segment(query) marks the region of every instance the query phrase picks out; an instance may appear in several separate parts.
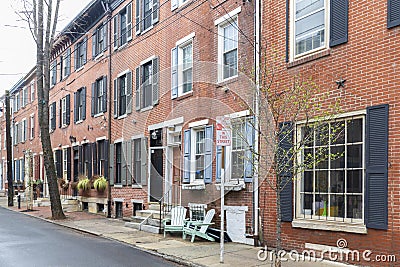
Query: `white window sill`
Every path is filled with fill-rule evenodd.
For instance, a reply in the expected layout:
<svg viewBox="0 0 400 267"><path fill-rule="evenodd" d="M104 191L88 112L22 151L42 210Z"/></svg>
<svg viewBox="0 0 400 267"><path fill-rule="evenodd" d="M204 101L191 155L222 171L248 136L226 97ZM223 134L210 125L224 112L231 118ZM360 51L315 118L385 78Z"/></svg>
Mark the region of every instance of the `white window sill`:
<svg viewBox="0 0 400 267"><path fill-rule="evenodd" d="M142 185L138 184L133 184L132 187L133 189L137 188L135 189L139 189L143 188Z"/></svg>
<svg viewBox="0 0 400 267"><path fill-rule="evenodd" d="M238 74L224 79L222 78L221 77L219 81L218 79L217 85L223 86L224 85L234 81L239 77ZM221 73L220 75L222 76L223 74Z"/></svg>
<svg viewBox="0 0 400 267"><path fill-rule="evenodd" d="M74 123L76 124L80 124L84 121L83 120L79 120Z"/></svg>
<svg viewBox="0 0 400 267"><path fill-rule="evenodd" d="M145 107L140 110L140 112L143 112L148 111L153 109L153 106L147 106L149 107Z"/></svg>
<svg viewBox="0 0 400 267"><path fill-rule="evenodd" d="M84 69L84 65L82 65L82 66L75 70L75 72L78 72Z"/></svg>
<svg viewBox="0 0 400 267"><path fill-rule="evenodd" d="M103 57L104 53L105 52L103 52L99 53L99 54L95 56L94 60L96 61Z"/></svg>
<svg viewBox="0 0 400 267"><path fill-rule="evenodd" d="M318 230L332 231L345 232L363 234L367 234L367 230L366 226L362 223L337 222L337 221L316 220L304 219L294 219L292 222L292 227L296 228L300 228Z"/></svg>
<svg viewBox="0 0 400 267"><path fill-rule="evenodd" d="M123 114L125 115L122 115L116 118L119 119L117 120L123 119L127 117L127 114Z"/></svg>
<svg viewBox="0 0 400 267"><path fill-rule="evenodd" d="M233 181L225 182L224 185L224 190L231 191L240 191L244 189L245 189L245 184L243 180L239 180L239 182L237 181ZM215 185L217 190L221 190L221 184L220 183Z"/></svg>
<svg viewBox="0 0 400 267"><path fill-rule="evenodd" d="M98 113L93 116L95 118L99 117L104 115L104 112L100 112L102 113Z"/></svg>
<svg viewBox="0 0 400 267"><path fill-rule="evenodd" d="M121 188L124 187L120 184L114 184L114 188Z"/></svg>
<svg viewBox="0 0 400 267"><path fill-rule="evenodd" d="M205 189L205 185L202 181L201 183L199 182L193 182L189 184L182 184L182 189L185 190L203 190Z"/></svg>

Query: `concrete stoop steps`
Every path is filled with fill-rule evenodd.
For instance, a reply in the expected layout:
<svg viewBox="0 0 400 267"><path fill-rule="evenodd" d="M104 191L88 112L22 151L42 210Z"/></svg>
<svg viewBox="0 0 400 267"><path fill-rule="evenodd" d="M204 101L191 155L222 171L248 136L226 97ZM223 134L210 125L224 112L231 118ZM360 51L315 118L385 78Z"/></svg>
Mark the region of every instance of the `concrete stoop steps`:
<svg viewBox="0 0 400 267"><path fill-rule="evenodd" d="M151 233L161 233L162 229L160 227L160 220L163 216L160 217L160 205L157 203L150 203L149 205L149 209L145 210L140 210L136 211L136 216L133 216L129 218L124 218L125 222L125 227L128 227Z"/></svg>
<svg viewBox="0 0 400 267"><path fill-rule="evenodd" d="M80 210L79 207L79 201L75 199L63 199L61 202L63 211L66 212L75 212Z"/></svg>

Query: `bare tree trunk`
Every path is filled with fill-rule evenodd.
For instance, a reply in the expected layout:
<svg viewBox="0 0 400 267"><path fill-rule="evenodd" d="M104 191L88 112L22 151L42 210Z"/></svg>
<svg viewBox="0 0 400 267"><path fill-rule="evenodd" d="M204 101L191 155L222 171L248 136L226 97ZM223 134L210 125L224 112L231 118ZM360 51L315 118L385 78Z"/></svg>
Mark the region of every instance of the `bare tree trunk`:
<svg viewBox="0 0 400 267"><path fill-rule="evenodd" d="M39 0L37 7L37 23L35 29L37 29L37 61L36 68L38 99L38 113L42 147L44 158L44 162L49 188L51 206L52 216L53 219L64 219L65 217L62 208L59 191L56 174L52 147L49 130L49 95L50 81L49 77L50 69L49 67L51 46L48 45L48 41L46 40L46 44L44 38L45 34L43 25L44 15L43 0ZM50 36L46 32L46 39Z"/></svg>

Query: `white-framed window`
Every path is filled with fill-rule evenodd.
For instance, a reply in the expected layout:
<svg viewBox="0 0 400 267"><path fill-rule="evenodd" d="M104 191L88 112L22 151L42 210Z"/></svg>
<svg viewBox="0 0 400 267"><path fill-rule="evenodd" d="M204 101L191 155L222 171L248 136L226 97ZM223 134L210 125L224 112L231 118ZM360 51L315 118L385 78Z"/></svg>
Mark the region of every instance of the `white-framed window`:
<svg viewBox="0 0 400 267"><path fill-rule="evenodd" d="M296 191L296 218L301 218L342 222L363 222L364 214L364 198L365 162L364 158L365 152L365 117L361 114L360 116L348 117L325 123L316 129L305 125L297 125L297 140L305 139L301 136L309 136L304 143L302 151L298 153L297 160L302 163L306 163L304 169L297 180ZM308 162L305 162L310 158L318 159Z"/></svg>
<svg viewBox="0 0 400 267"><path fill-rule="evenodd" d="M172 98L175 98L184 94L192 91L193 87L193 42L194 32L188 36L177 42L177 46L172 49L171 54L171 84Z"/></svg>
<svg viewBox="0 0 400 267"><path fill-rule="evenodd" d="M190 1L188 0L171 0L171 10L174 10L179 7L188 2Z"/></svg>
<svg viewBox="0 0 400 267"><path fill-rule="evenodd" d="M19 140L19 126L20 128L18 121L16 124L15 122L14 129L14 145L18 144Z"/></svg>
<svg viewBox="0 0 400 267"><path fill-rule="evenodd" d="M57 60L55 60L51 63L50 70L50 85L53 86L57 83Z"/></svg>
<svg viewBox="0 0 400 267"><path fill-rule="evenodd" d="M106 90L107 90L106 86L107 82L107 78L108 77L104 76L102 77L97 79L92 85L92 116L102 113L106 112L107 108L107 94Z"/></svg>
<svg viewBox="0 0 400 267"><path fill-rule="evenodd" d="M105 51L107 47L107 32L108 34L107 27L107 22L104 22L106 23L102 24L98 27L96 29L93 34L92 39L92 56L95 57Z"/></svg>
<svg viewBox="0 0 400 267"><path fill-rule="evenodd" d="M132 74L129 70L120 74L117 79L114 80L114 116L115 118L123 116L132 112Z"/></svg>
<svg viewBox="0 0 400 267"><path fill-rule="evenodd" d="M218 24L218 35L219 33L218 42L218 63L220 67L219 70L219 81L221 81L234 77L238 75L238 37L239 39L238 30L238 19L236 15L235 17L231 17Z"/></svg>
<svg viewBox="0 0 400 267"><path fill-rule="evenodd" d="M30 139L33 139L35 136L35 117L33 113L30 117Z"/></svg>
<svg viewBox="0 0 400 267"><path fill-rule="evenodd" d="M21 142L25 142L27 139L27 132L28 128L27 125L27 121L25 117L21 122L22 125L21 130Z"/></svg>
<svg viewBox="0 0 400 267"><path fill-rule="evenodd" d="M35 81L31 81L30 86L31 101L32 103L35 99Z"/></svg>
<svg viewBox="0 0 400 267"><path fill-rule="evenodd" d="M328 39L328 31L327 27L328 23L328 12L329 0L291 0L293 13L292 18L292 34L291 38L292 42L292 53L294 58L301 56L320 49L327 47Z"/></svg>
<svg viewBox="0 0 400 267"><path fill-rule="evenodd" d="M56 128L56 102L53 102L49 107L49 131L51 132L55 130Z"/></svg>
<svg viewBox="0 0 400 267"><path fill-rule="evenodd" d="M67 98L65 97L61 99L61 126L63 127L67 125Z"/></svg>
<svg viewBox="0 0 400 267"><path fill-rule="evenodd" d="M152 28L154 24L158 22L159 20L159 0L136 0L136 7L135 14L136 22L135 20L136 26L136 33L137 35L142 33Z"/></svg>
<svg viewBox="0 0 400 267"><path fill-rule="evenodd" d="M24 87L22 90L21 95L21 107L25 107L27 105L28 101L28 87Z"/></svg>
<svg viewBox="0 0 400 267"><path fill-rule="evenodd" d="M20 93L18 93L20 92L16 93L15 98L14 105L15 103L15 112L19 111L19 110L21 106Z"/></svg>
<svg viewBox="0 0 400 267"><path fill-rule="evenodd" d="M78 91L74 93L74 121L75 123L80 122L86 119L86 87L81 87L81 88L77 90Z"/></svg>
<svg viewBox="0 0 400 267"><path fill-rule="evenodd" d="M68 148L63 148L62 153L63 153L62 160L63 160L62 164L63 168L62 166L63 173L62 171L63 179L66 180L67 180L68 176L68 152L69 152Z"/></svg>
<svg viewBox="0 0 400 267"><path fill-rule="evenodd" d="M150 108L158 103L159 99L159 82L158 77L159 73L159 58L154 56L150 59L142 62L140 66L136 68L136 110L142 110L140 109Z"/></svg>
<svg viewBox="0 0 400 267"><path fill-rule="evenodd" d="M192 181L198 179L202 181L204 179L205 161L205 145L206 139L205 132L205 128L201 128L197 129L192 129L193 137L192 142L192 146L194 149L194 154L193 152L191 161L193 166L192 167L194 171L193 173L192 171Z"/></svg>
<svg viewBox="0 0 400 267"><path fill-rule="evenodd" d="M126 43L132 39L132 3L129 3L129 4L119 11L119 13L114 16L113 21L114 41L113 39L114 45L114 49L116 49L121 46L125 45Z"/></svg>
<svg viewBox="0 0 400 267"><path fill-rule="evenodd" d="M64 55L61 56L61 69L60 80L62 80L69 76L71 71L71 48L68 48Z"/></svg>
<svg viewBox="0 0 400 267"><path fill-rule="evenodd" d="M75 59L75 70L77 70L81 68L86 64L87 58L87 37L84 38L84 39L79 42L75 45L74 55Z"/></svg>

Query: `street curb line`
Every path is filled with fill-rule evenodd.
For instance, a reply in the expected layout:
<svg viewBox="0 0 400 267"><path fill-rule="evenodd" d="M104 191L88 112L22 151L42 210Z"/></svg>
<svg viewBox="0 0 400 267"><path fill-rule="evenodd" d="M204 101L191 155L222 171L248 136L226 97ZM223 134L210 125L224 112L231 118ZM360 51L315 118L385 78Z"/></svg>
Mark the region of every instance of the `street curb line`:
<svg viewBox="0 0 400 267"><path fill-rule="evenodd" d="M79 231L88 234L106 239L111 241L115 241L147 253L153 255L153 256L157 256L169 261L182 265L190 267L207 267L204 265L198 264L173 256L157 252L153 250L150 250L139 247L133 244L128 243L120 240L109 237L107 237L99 233L86 230L87 229L77 228L73 227L73 226L62 224L56 221L50 220L42 217L38 217L28 213L23 213L19 211L2 206L2 207L11 211L16 212L38 219L57 225L77 231Z"/></svg>

